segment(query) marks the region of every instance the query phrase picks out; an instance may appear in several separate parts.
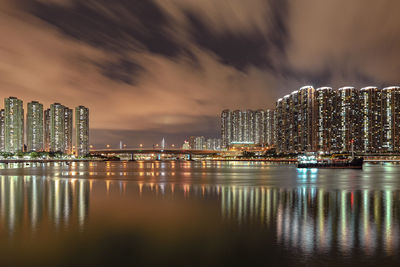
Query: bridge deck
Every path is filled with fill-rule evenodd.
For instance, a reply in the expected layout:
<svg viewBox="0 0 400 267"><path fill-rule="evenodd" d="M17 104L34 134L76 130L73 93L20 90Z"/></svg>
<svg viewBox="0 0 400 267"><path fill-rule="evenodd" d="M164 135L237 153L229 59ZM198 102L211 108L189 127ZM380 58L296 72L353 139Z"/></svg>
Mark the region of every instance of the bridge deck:
<svg viewBox="0 0 400 267"><path fill-rule="evenodd" d="M159 153L166 154L210 154L208 155L220 153L222 151L208 150L195 150L173 149L122 149L102 149L100 150L92 150L91 149L90 154L154 154L152 153L159 154Z"/></svg>

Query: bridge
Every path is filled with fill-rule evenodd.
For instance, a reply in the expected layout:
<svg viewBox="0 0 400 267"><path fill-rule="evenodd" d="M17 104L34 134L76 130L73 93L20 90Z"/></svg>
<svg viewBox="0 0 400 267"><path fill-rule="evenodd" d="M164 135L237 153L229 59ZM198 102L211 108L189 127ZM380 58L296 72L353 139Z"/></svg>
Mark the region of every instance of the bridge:
<svg viewBox="0 0 400 267"><path fill-rule="evenodd" d="M137 148L129 149L131 148L124 148L122 149L91 149L90 152L91 155L102 155L106 156L117 155L130 155L130 158L133 159L133 156L136 155L152 154L156 155L158 159L163 155L171 155L184 156L188 159L191 159L193 155L202 156L207 156L216 155L222 152L221 151L209 150L196 150L174 149L167 149L155 148L151 149Z"/></svg>
<svg viewBox="0 0 400 267"><path fill-rule="evenodd" d="M175 149L171 148L166 149L158 148L121 148L119 149L91 149L90 152L91 155L100 155L107 156L120 155L118 156L125 155L132 159L134 158L134 155L151 155L157 157L157 159L161 159L162 155L173 155L183 157L190 160L194 156L208 156L221 155L234 157L239 155L242 151L227 151L205 150L189 150L178 148ZM378 163L381 162L395 162L400 163L400 153L395 153L391 154L387 153L388 154L359 154L364 157L364 162ZM296 159L278 158L268 159L265 161L296 161Z"/></svg>

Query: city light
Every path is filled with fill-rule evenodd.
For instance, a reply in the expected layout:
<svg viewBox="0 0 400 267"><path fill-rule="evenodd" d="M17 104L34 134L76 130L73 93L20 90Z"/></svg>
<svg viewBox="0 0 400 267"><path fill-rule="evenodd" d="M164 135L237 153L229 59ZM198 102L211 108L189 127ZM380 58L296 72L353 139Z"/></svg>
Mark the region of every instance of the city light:
<svg viewBox="0 0 400 267"><path fill-rule="evenodd" d="M44 109L43 105L37 101L32 101L27 104L26 125L25 123L23 101L15 97L9 97L4 99L4 108L0 112L0 152L16 154L21 153L32 153L18 158L37 158L38 153L46 152L59 153L63 154L67 157L74 158L72 154L74 153L76 157L86 157L89 152L89 110L83 106L79 106L75 108L75 133L73 130L73 122L74 118L73 114L73 110L59 103L52 103L48 109ZM26 133L26 144L24 141L24 133ZM75 141L75 145L73 145L73 134Z"/></svg>
<svg viewBox="0 0 400 267"><path fill-rule="evenodd" d="M381 89L371 86L358 89L348 86L335 90L330 87L323 87L315 89L311 86L305 86L276 102L275 117L275 147L278 153L299 153L309 151L322 151L330 153L336 153L353 151L364 153L376 153L400 151L400 139L394 138L396 129L400 123L400 116L391 115L400 113L400 108L397 104L400 99L400 88L394 86Z"/></svg>
<svg viewBox="0 0 400 267"><path fill-rule="evenodd" d="M237 110L233 111L225 110L221 114L221 138L222 140L221 147L226 149L233 145L241 145L239 144L259 146L272 145L274 141L274 110Z"/></svg>
<svg viewBox="0 0 400 267"><path fill-rule="evenodd" d="M400 15L400 0L381 1L187 0L0 0L0 90L2 94L0 106L0 266L168 266L183 265L214 266L400 266Z"/></svg>

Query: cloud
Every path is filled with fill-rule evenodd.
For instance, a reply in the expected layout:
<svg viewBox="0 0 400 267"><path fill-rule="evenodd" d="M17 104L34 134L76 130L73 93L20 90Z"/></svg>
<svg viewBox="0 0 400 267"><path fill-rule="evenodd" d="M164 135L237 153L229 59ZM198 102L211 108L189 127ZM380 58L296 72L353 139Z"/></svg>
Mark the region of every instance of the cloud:
<svg viewBox="0 0 400 267"><path fill-rule="evenodd" d="M188 25L187 16L186 18L185 12L191 12L197 14L201 19L210 29L218 33L224 33L227 31L237 33L246 33L256 31L263 33L268 32L270 25L268 22L268 18L272 16L272 12L269 1L261 0L247 0L245 4L240 0L223 1L205 0L200 1L194 0L158 0L157 2L176 22L179 26Z"/></svg>
<svg viewBox="0 0 400 267"><path fill-rule="evenodd" d="M290 37L291 41L287 51L289 65L296 70L314 73L326 68L332 73L331 82L336 85L348 83L363 86L367 82L375 82L380 84L391 83L399 83L398 70L400 66L400 26L397 11L400 7L400 2L387 0L381 1L365 1L361 0L349 1L339 0L317 1L308 0L304 1L291 3L289 21Z"/></svg>
<svg viewBox="0 0 400 267"><path fill-rule="evenodd" d="M37 1L44 4L48 4L59 5L66 7L69 7L73 5L75 1L73 0L35 0Z"/></svg>
<svg viewBox="0 0 400 267"><path fill-rule="evenodd" d="M112 108L112 113L102 114L101 123L115 129L160 129L174 126L175 131L182 131L189 124L198 124L198 128L202 128L201 118L205 116L213 117L217 119L222 109L227 108L238 108L243 107L243 102L246 101L246 108L266 108L267 99L276 97L276 95L271 95L264 87L268 79L264 74L254 68L244 73L231 66L224 65L218 62L217 57L211 53L192 47L193 55L198 63L192 64L192 57L182 56L174 58L148 53L131 53L130 58L144 69L137 77L134 89L129 85L121 83L113 85L114 89L112 94L107 97L108 107Z"/></svg>
<svg viewBox="0 0 400 267"><path fill-rule="evenodd" d="M3 89L2 96L16 95L25 101L38 100L48 106L53 102L60 102L68 106L87 105L91 110L91 126L95 129L105 129L119 133L152 131L170 135L202 133L208 130L208 135L216 135L218 131L218 117L223 108L267 108L267 100L277 97L264 86L270 82L272 78L253 66L240 71L233 66L222 63L219 56L207 49L203 49L191 40L187 40L184 51L173 56L160 50L157 51L146 45L146 39L138 39L127 46L111 52L111 48L103 45L110 38L108 30L95 40L81 37L89 29L79 28L83 31L68 35L69 26L62 26L65 22L51 23L42 16L27 13L25 8L17 8L13 5L7 5L8 10L3 10L0 19L0 34L7 37L0 45L0 85ZM169 37L161 29L165 26L160 26L158 34L168 41ZM125 43L126 33L121 33L119 42ZM101 34L100 29L94 28L94 33ZM68 6L68 10L74 10L75 6ZM53 19L57 12L48 16ZM139 27L136 32L145 31ZM99 142L93 135L94 143ZM105 135L97 134L98 138Z"/></svg>
<svg viewBox="0 0 400 267"><path fill-rule="evenodd" d="M3 97L14 95L28 101L39 100L47 106L53 102L60 102L71 107L82 104L90 107L93 143L117 142L121 139L154 141L165 135L183 140L185 136L195 134L218 136L218 117L222 109L272 108L277 98L305 84L338 86L350 84L356 86L398 84L400 32L396 11L400 5L395 1L334 0L320 1L235 0L229 1L162 0L156 1L121 0L49 1L0 0L0 85Z"/></svg>
<svg viewBox="0 0 400 267"><path fill-rule="evenodd" d="M14 95L28 100L34 98L47 102L64 100L69 103L81 103L82 100L89 99L90 94L73 85L89 82L91 75L95 75L94 67L90 62L95 59L101 60L107 57L101 51L81 43L64 38L55 29L32 16L16 9L11 5L4 5L0 17L0 34L2 38L0 45L0 82L2 89L2 96Z"/></svg>

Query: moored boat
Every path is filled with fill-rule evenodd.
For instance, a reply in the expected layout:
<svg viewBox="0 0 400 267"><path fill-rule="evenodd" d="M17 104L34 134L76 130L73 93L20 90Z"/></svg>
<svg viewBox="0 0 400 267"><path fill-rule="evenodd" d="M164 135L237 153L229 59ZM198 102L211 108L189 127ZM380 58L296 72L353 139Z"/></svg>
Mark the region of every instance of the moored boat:
<svg viewBox="0 0 400 267"><path fill-rule="evenodd" d="M358 157L352 156L347 158L341 159L332 158L326 159L319 159L314 155L300 155L298 158L297 168L337 168L358 169L362 169L363 163L363 157Z"/></svg>

